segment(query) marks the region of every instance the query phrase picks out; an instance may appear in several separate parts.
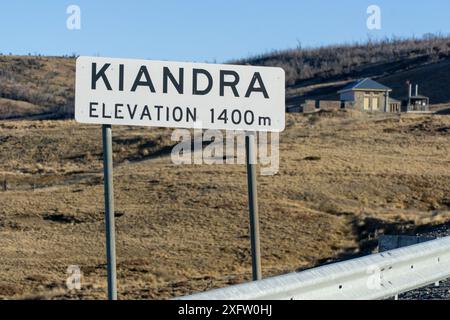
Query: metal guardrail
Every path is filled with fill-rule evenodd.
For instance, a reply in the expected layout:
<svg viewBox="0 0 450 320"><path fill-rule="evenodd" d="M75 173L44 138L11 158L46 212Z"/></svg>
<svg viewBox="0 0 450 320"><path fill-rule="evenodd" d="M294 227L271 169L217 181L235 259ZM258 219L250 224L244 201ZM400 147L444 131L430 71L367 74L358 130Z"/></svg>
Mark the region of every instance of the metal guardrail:
<svg viewBox="0 0 450 320"><path fill-rule="evenodd" d="M300 272L269 278L259 281L242 284L177 298L181 300L363 300L384 299L450 278L450 236L420 244L324 266Z"/></svg>

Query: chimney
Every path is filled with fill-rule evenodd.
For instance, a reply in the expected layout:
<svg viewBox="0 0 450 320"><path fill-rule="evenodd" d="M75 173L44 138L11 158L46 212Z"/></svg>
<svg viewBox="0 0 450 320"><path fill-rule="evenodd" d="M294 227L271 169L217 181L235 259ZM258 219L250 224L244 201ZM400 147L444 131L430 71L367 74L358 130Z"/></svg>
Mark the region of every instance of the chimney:
<svg viewBox="0 0 450 320"><path fill-rule="evenodd" d="M418 96L419 94L419 86L420 85L416 84L415 91L415 96Z"/></svg>
<svg viewBox="0 0 450 320"><path fill-rule="evenodd" d="M412 96L412 85L410 82L409 87L408 98L411 98Z"/></svg>

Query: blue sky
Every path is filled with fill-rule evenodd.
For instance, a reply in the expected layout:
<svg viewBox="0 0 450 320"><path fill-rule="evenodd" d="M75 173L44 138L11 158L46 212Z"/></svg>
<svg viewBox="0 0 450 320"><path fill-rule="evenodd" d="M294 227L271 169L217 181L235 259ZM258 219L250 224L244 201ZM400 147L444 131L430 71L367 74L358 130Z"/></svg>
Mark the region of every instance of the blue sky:
<svg viewBox="0 0 450 320"><path fill-rule="evenodd" d="M115 57L207 62L220 62L275 50L295 47L300 43L305 47L366 40L369 36L375 39L387 36L419 36L431 32L450 33L450 1L446 0L394 0L342 0L338 1L324 0L279 0L275 1L255 0L200 1L190 0L129 0L125 1L87 0L62 1L48 0L33 1L25 0L1 0L0 11L0 53L60 55L66 54L95 55ZM367 7L373 3L381 8L382 30L367 30ZM67 7L73 3L81 8L81 30L70 30L66 29Z"/></svg>

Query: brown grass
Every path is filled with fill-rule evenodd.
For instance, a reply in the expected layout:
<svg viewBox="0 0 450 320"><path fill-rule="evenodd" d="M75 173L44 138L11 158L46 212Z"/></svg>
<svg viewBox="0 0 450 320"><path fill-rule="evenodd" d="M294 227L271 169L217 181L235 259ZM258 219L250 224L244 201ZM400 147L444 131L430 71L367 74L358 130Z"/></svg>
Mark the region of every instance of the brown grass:
<svg viewBox="0 0 450 320"><path fill-rule="evenodd" d="M381 233L414 233L418 228L443 223L449 219L450 193L450 142L448 138L449 118L445 116L373 115L354 112L341 112L337 114L320 113L314 121L303 115L288 115L286 131L281 134L279 175L273 176L260 176L258 188L261 221L263 273L265 277L316 265L321 262L359 253L370 253L375 247L374 239ZM245 170L243 165L173 165L165 152L170 144L170 130L120 127L114 127L116 211L119 297L142 299L165 298L247 281L251 276ZM105 262L100 127L79 125L72 121L2 121L0 125L0 177L8 180L8 191L0 191L0 298L105 298ZM66 268L74 264L79 265L83 273L83 290L70 292L65 288Z"/></svg>
<svg viewBox="0 0 450 320"><path fill-rule="evenodd" d="M75 58L51 57L17 56L4 56L0 55L0 98L3 98L19 102L31 104L38 107L11 111L11 109L0 100L0 119L5 119L18 116L25 117L34 116L39 113L52 114L57 117L71 117L73 113L74 98Z"/></svg>
<svg viewBox="0 0 450 320"><path fill-rule="evenodd" d="M411 38L407 39L395 38L359 43L335 45L316 48L297 48L281 51L276 51L266 54L230 62L234 63L282 67L286 73L287 101L288 106L301 104L306 99L337 99L336 92L350 82L360 78L371 77L393 88L393 98L403 98L408 94L405 82L408 80L421 85L421 93L430 97L431 104L450 103L450 95L446 85L449 81L447 71L450 65L450 35L428 35L422 38ZM0 99L0 119L7 119L13 117L35 117L39 114L48 119L63 118L73 118L74 102L75 57L8 56L0 55L0 97L10 101L6 103ZM28 104L11 107L11 101ZM29 108L30 103L37 108Z"/></svg>

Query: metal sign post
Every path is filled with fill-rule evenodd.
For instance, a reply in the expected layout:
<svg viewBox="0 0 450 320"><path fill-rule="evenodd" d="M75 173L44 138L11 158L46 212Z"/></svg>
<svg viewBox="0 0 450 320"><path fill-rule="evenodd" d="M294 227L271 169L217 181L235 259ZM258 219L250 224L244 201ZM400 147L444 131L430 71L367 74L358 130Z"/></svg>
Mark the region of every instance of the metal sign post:
<svg viewBox="0 0 450 320"><path fill-rule="evenodd" d="M104 176L104 186L105 208L106 243L107 261L108 292L108 300L117 300L116 269L115 229L114 208L113 176L112 137L112 130L111 125L102 125L103 154Z"/></svg>
<svg viewBox="0 0 450 320"><path fill-rule="evenodd" d="M262 279L261 266L260 241L259 228L259 219L258 212L257 193L256 170L256 150L255 146L256 142L256 137L255 132L248 132L245 138L246 152L247 172L249 207L250 227L252 262L252 273L254 282Z"/></svg>

